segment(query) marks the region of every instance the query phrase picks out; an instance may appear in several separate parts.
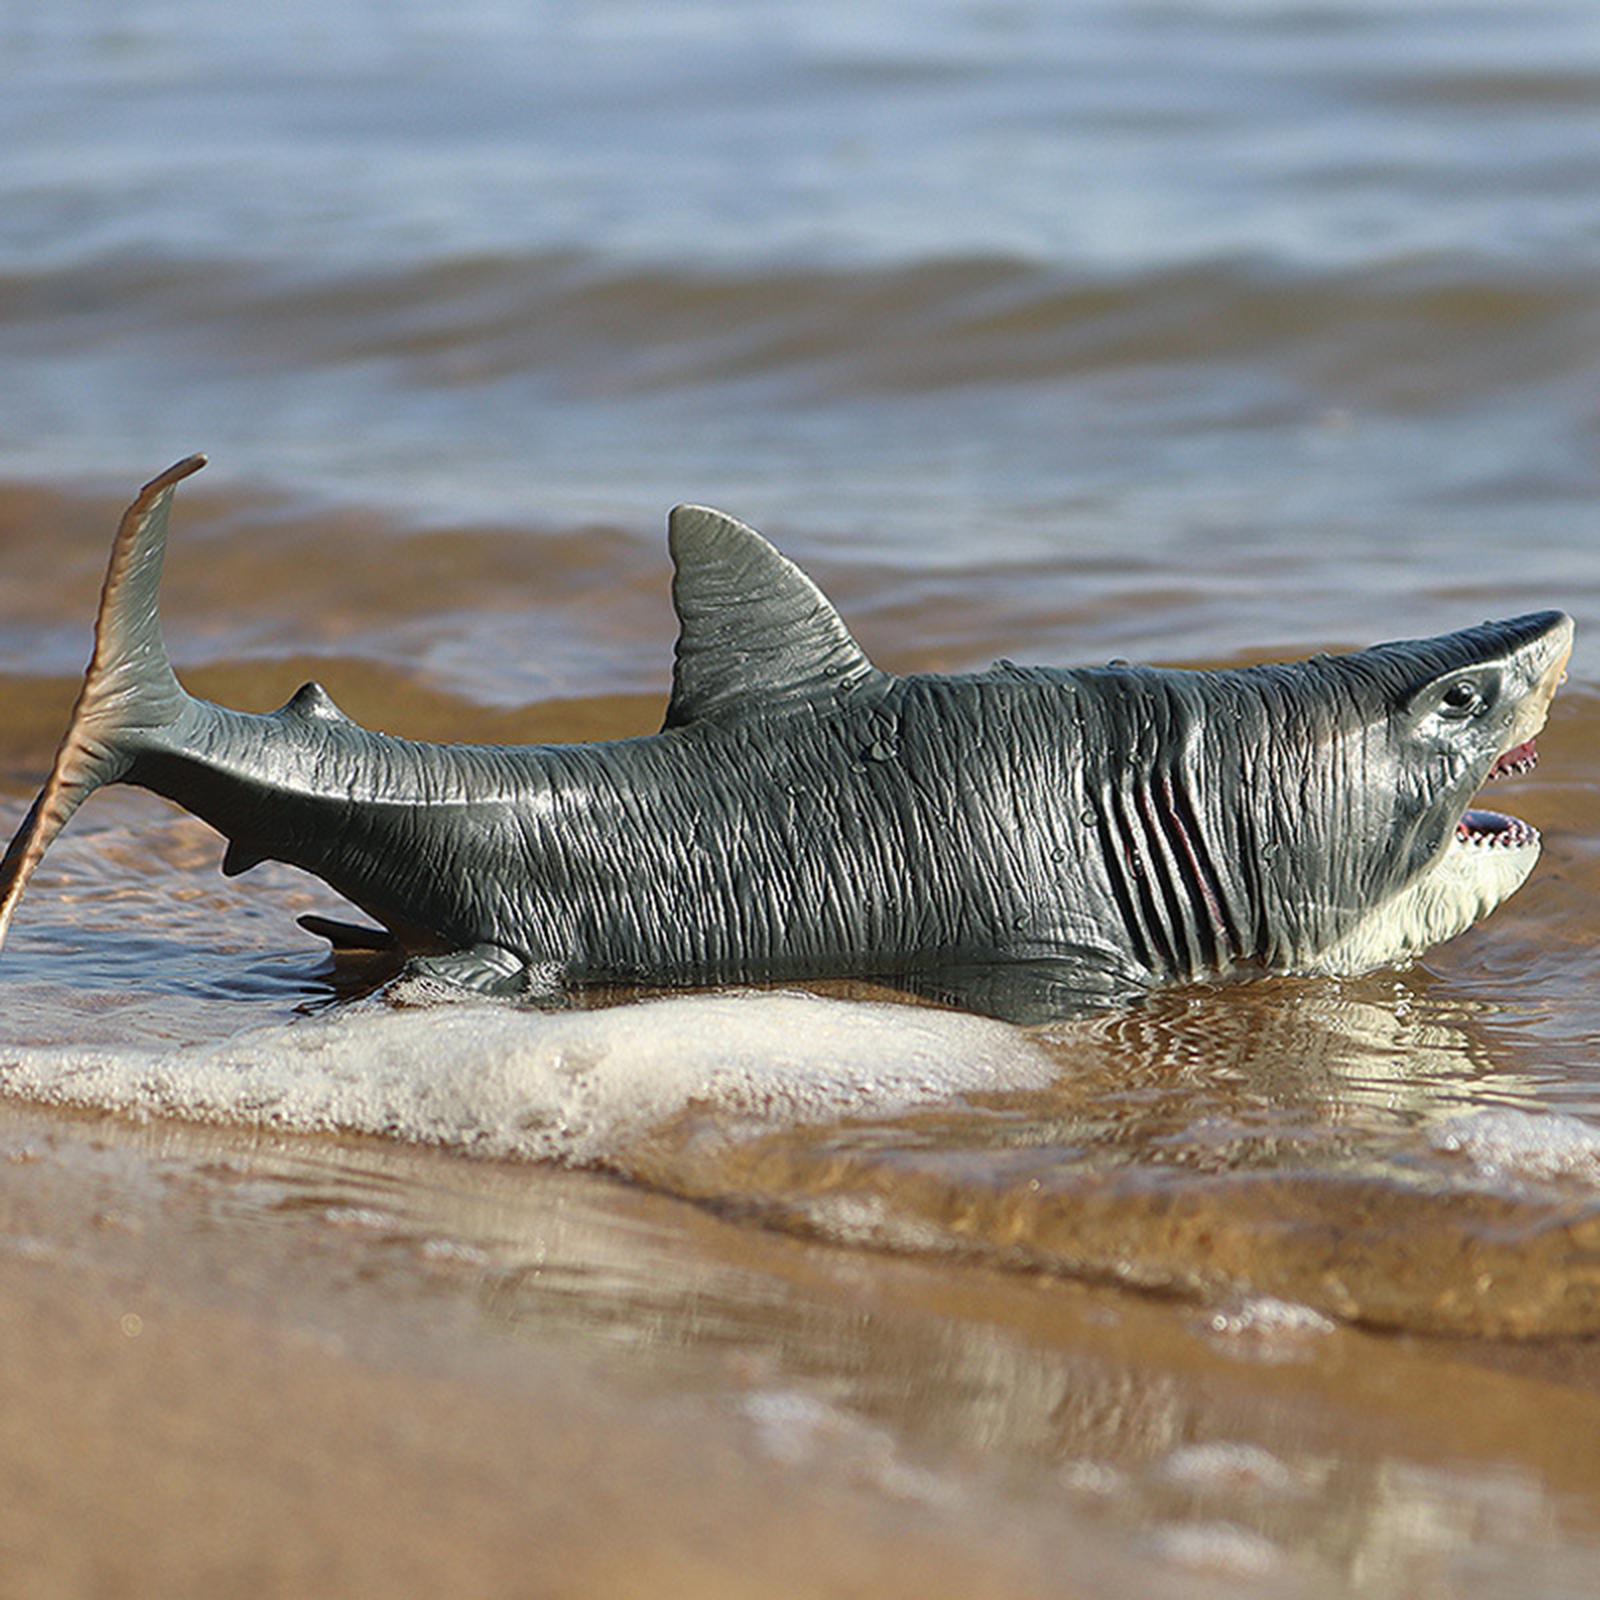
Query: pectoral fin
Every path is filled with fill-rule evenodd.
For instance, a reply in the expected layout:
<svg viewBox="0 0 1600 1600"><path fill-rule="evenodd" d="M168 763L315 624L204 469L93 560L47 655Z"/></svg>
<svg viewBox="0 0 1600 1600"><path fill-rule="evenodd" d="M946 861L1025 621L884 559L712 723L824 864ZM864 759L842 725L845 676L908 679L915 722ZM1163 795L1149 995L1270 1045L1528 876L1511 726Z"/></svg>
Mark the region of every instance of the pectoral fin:
<svg viewBox="0 0 1600 1600"><path fill-rule="evenodd" d="M377 953L398 951L400 944L387 930L348 923L312 914L306 914L297 918L298 924L313 935L327 940L335 951L373 952Z"/></svg>
<svg viewBox="0 0 1600 1600"><path fill-rule="evenodd" d="M493 944L481 943L458 951L414 958L407 966L404 979L420 979L449 988L501 999L525 998L531 995L548 992L554 986L550 975L545 968L530 968L520 955Z"/></svg>

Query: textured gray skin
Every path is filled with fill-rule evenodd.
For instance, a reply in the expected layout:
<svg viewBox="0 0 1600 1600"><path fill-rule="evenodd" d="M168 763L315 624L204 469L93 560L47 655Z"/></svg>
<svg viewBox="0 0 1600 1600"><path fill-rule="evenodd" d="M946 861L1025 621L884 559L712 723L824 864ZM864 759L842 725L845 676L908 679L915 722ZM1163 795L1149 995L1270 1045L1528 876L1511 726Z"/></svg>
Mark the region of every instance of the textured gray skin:
<svg viewBox="0 0 1600 1600"><path fill-rule="evenodd" d="M172 486L202 463L193 457L151 483L125 517L102 606L96 657L52 779L0 866L0 937L33 866L80 799L104 781L138 783L198 814L230 839L225 872L275 858L314 873L378 921L423 970L471 987L510 992L600 981L682 984L856 974L935 991L1001 1014L1032 1016L1177 981L1305 970L1443 850L1571 629L1553 612L1347 656L1237 671L995 669L977 675L893 677L872 667L815 587L753 532L716 513L683 507L673 514L674 596L683 626L668 722L658 735L595 745L508 748L419 744L357 727L312 683L271 716L243 714L188 697L167 666L155 601ZM1471 720L1440 725L1433 701L1463 671L1497 675L1498 699ZM312 919L336 943L362 943L361 931Z"/></svg>

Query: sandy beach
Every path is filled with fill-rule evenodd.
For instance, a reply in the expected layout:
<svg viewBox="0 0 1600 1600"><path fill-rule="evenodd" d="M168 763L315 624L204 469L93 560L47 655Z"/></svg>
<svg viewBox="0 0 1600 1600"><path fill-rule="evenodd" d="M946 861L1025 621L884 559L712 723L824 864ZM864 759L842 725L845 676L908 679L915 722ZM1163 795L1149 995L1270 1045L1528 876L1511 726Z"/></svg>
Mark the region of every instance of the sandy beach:
<svg viewBox="0 0 1600 1600"><path fill-rule="evenodd" d="M1591 1571L1600 1386L1591 1345L1442 1345L1302 1327L1217 1328L1194 1310L1009 1275L940 1269L783 1240L596 1177L521 1170L386 1146L147 1126L5 1106L0 1114L5 1482L0 1540L14 1595L430 1593L443 1586L546 1595L1046 1595L1107 1592L1333 1594L1378 1572L1419 1592L1581 1594Z"/></svg>

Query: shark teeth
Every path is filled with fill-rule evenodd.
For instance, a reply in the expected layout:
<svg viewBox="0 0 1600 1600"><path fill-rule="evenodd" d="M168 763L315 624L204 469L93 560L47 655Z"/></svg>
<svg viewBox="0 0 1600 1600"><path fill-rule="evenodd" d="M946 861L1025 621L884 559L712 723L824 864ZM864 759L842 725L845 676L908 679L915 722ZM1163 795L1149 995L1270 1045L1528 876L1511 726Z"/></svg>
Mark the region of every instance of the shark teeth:
<svg viewBox="0 0 1600 1600"><path fill-rule="evenodd" d="M1511 850L1536 845L1541 841L1538 829L1520 819L1489 811L1469 810L1457 825L1455 838L1475 848Z"/></svg>
<svg viewBox="0 0 1600 1600"><path fill-rule="evenodd" d="M1503 778L1522 775L1533 770L1539 761L1535 738L1531 738L1499 755L1489 772L1486 781L1493 781Z"/></svg>
<svg viewBox="0 0 1600 1600"><path fill-rule="evenodd" d="M1520 819L1492 811L1468 810L1457 825L1455 836L1458 841L1478 849L1512 850L1538 845L1541 837L1537 829ZM1485 782L1523 775L1533 770L1539 761L1536 740L1531 737L1505 751L1495 760L1486 777Z"/></svg>

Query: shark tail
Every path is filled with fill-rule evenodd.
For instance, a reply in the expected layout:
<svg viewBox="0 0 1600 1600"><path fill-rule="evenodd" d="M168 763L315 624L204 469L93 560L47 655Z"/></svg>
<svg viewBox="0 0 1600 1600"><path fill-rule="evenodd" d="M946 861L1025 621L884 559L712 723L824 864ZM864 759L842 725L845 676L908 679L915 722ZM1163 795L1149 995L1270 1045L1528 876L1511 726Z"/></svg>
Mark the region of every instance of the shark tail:
<svg viewBox="0 0 1600 1600"><path fill-rule="evenodd" d="M85 798L97 788L117 781L128 772L144 737L172 723L188 700L169 662L159 614L159 588L163 567L170 507L176 485L206 464L202 454L181 460L145 485L120 521L101 597L92 658L48 779L0 862L0 945L4 941L14 910L45 852Z"/></svg>

